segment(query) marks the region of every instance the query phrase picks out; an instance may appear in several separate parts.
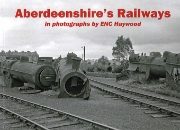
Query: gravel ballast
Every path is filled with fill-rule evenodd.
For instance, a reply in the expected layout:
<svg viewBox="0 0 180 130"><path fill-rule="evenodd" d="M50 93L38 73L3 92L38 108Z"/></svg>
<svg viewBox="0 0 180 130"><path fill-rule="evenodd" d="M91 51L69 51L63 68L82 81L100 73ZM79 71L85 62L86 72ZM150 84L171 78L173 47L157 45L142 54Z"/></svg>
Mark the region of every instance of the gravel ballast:
<svg viewBox="0 0 180 130"><path fill-rule="evenodd" d="M104 95L103 93L93 89L92 90L90 99L87 101L80 98L57 98L57 97L56 93L51 91L35 94L21 94L18 90L17 88L8 88L0 87L0 92L28 100L34 102L51 107L80 116L102 123L118 128L122 130L176 130L180 129L180 123L178 122L173 122L172 119L168 118L154 118L147 114L144 114L144 110L139 109L128 102L125 102L121 100L115 100L111 98L107 95Z"/></svg>

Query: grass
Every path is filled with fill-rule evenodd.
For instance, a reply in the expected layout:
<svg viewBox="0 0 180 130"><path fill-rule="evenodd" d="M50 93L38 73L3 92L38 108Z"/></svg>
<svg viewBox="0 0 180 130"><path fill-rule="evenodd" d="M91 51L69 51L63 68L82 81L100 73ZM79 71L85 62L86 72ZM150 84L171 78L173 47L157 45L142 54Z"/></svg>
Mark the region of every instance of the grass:
<svg viewBox="0 0 180 130"><path fill-rule="evenodd" d="M137 81L130 79L128 83L128 81L126 81L126 85L130 86L131 87L142 89L148 91L154 92L160 94L173 97L180 98L180 92L177 90L172 90L170 87L166 86L165 80L163 79L159 80L145 81Z"/></svg>

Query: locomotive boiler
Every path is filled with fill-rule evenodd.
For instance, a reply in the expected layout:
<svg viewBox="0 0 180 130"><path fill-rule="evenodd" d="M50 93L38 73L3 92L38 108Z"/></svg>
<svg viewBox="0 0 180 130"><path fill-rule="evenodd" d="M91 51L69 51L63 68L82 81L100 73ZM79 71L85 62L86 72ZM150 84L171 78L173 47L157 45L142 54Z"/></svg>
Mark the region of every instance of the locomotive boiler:
<svg viewBox="0 0 180 130"><path fill-rule="evenodd" d="M28 83L34 86L36 89L45 90L49 89L51 85L55 83L56 74L54 70L51 66L47 65L38 64L27 62L27 61L22 59L20 60L15 60L7 59L1 63L1 70L3 75L5 86L10 87L19 87L24 85L24 83Z"/></svg>
<svg viewBox="0 0 180 130"><path fill-rule="evenodd" d="M130 64L128 70L143 73L145 74L144 77L146 80L151 79L165 78L166 76L166 72L165 67L166 63L164 62L164 58L160 56L153 56L155 55L147 56L143 55L139 56L138 54L134 54L130 56L129 59Z"/></svg>
<svg viewBox="0 0 180 130"><path fill-rule="evenodd" d="M139 56L138 54L132 54L129 58L130 64L128 70L130 70L131 73L134 72L138 75L138 79L142 79L145 77L146 81L148 79L152 79L165 78L166 80L166 85L171 87L173 89L180 91L180 53L178 54L173 53L171 52L165 51L162 58L160 55L156 56L152 55L148 56L142 56L144 55ZM140 78L140 75L144 75L142 76Z"/></svg>
<svg viewBox="0 0 180 130"><path fill-rule="evenodd" d="M53 61L53 57L39 57L37 63L40 64L52 65Z"/></svg>
<svg viewBox="0 0 180 130"><path fill-rule="evenodd" d="M91 89L90 88L89 81L87 77L84 72L80 69L80 65L81 59L78 57L73 53L68 53L67 57L60 60L61 61L57 64L56 71L57 74L56 81L58 84L58 85L60 92L58 97L82 97L85 99L89 99Z"/></svg>

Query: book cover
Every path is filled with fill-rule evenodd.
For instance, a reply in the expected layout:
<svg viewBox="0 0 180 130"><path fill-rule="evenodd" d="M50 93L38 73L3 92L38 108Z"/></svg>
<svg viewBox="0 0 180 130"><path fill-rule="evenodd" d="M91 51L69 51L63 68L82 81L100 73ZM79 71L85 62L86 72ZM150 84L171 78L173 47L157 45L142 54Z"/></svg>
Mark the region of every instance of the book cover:
<svg viewBox="0 0 180 130"><path fill-rule="evenodd" d="M54 123L54 119L47 118L43 126L50 128L80 129L89 128L94 129L98 127L102 129L143 130L175 130L180 129L179 118L166 118L170 116L180 115L179 111L166 109L167 106L155 106L158 110L152 109L152 101L139 101L142 97L131 100L131 96L127 98L122 98L126 95L117 95L122 93L106 86L119 86L125 91L132 91L141 92L145 95L151 94L158 97L169 100L174 101L176 105L180 103L179 99L180 85L180 12L180 1L176 0L76 0L0 0L0 63L1 67L0 82L0 93L7 94L34 102L78 116L80 123L73 119L73 123L66 122ZM18 127L11 123L10 128L5 122L0 125L0 129L11 128L15 127L25 129L24 127ZM88 125L86 128L79 125L85 119ZM96 88L100 81L99 90ZM103 93L100 90L103 90L109 93ZM150 107L145 103L151 103ZM5 104L0 101L0 105ZM142 107L142 105L146 104L146 107ZM132 102L136 103L135 106Z"/></svg>

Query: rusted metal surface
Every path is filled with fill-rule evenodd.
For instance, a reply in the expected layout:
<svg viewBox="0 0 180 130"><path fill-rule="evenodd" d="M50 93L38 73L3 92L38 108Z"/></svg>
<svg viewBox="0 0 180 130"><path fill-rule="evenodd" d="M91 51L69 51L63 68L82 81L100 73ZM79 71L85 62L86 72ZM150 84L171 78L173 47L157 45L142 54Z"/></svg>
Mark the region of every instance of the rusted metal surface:
<svg viewBox="0 0 180 130"><path fill-rule="evenodd" d="M48 89L55 81L55 79L56 75L54 70L51 66L45 65L41 65L33 63L27 62L23 62L15 60L6 60L2 63L1 67L3 76L4 77L5 85L9 87L13 87L18 86L16 87L23 86L24 83L28 83L33 84L36 88L41 89Z"/></svg>
<svg viewBox="0 0 180 130"><path fill-rule="evenodd" d="M57 69L57 74L56 81L58 84L60 90L59 97L83 97L84 99L88 99L90 95L90 91L91 91L89 84L89 81L87 77L84 72L80 69L80 63L81 59L76 56L71 55L71 53L65 58L60 60L60 61L57 66L56 71Z"/></svg>
<svg viewBox="0 0 180 130"><path fill-rule="evenodd" d="M130 65L128 69L128 70L133 71L135 71L145 73L145 78L148 79L157 78L155 79L160 78L165 78L166 74L165 67L165 63L163 58L162 57L146 56L140 56L136 54L132 55L131 55L129 59L130 63Z"/></svg>
<svg viewBox="0 0 180 130"><path fill-rule="evenodd" d="M157 53L155 57L155 55L149 56L140 56L137 54L133 54L129 57L130 65L128 69L129 70L135 72L140 72L145 74L145 76L144 76L146 80L149 79L155 79L162 78L166 78L166 85L170 87L179 91L180 91L180 53L178 54L166 51L165 50L162 57Z"/></svg>
<svg viewBox="0 0 180 130"><path fill-rule="evenodd" d="M39 57L38 60L38 62L36 63L41 64L52 65L53 61L53 57Z"/></svg>

